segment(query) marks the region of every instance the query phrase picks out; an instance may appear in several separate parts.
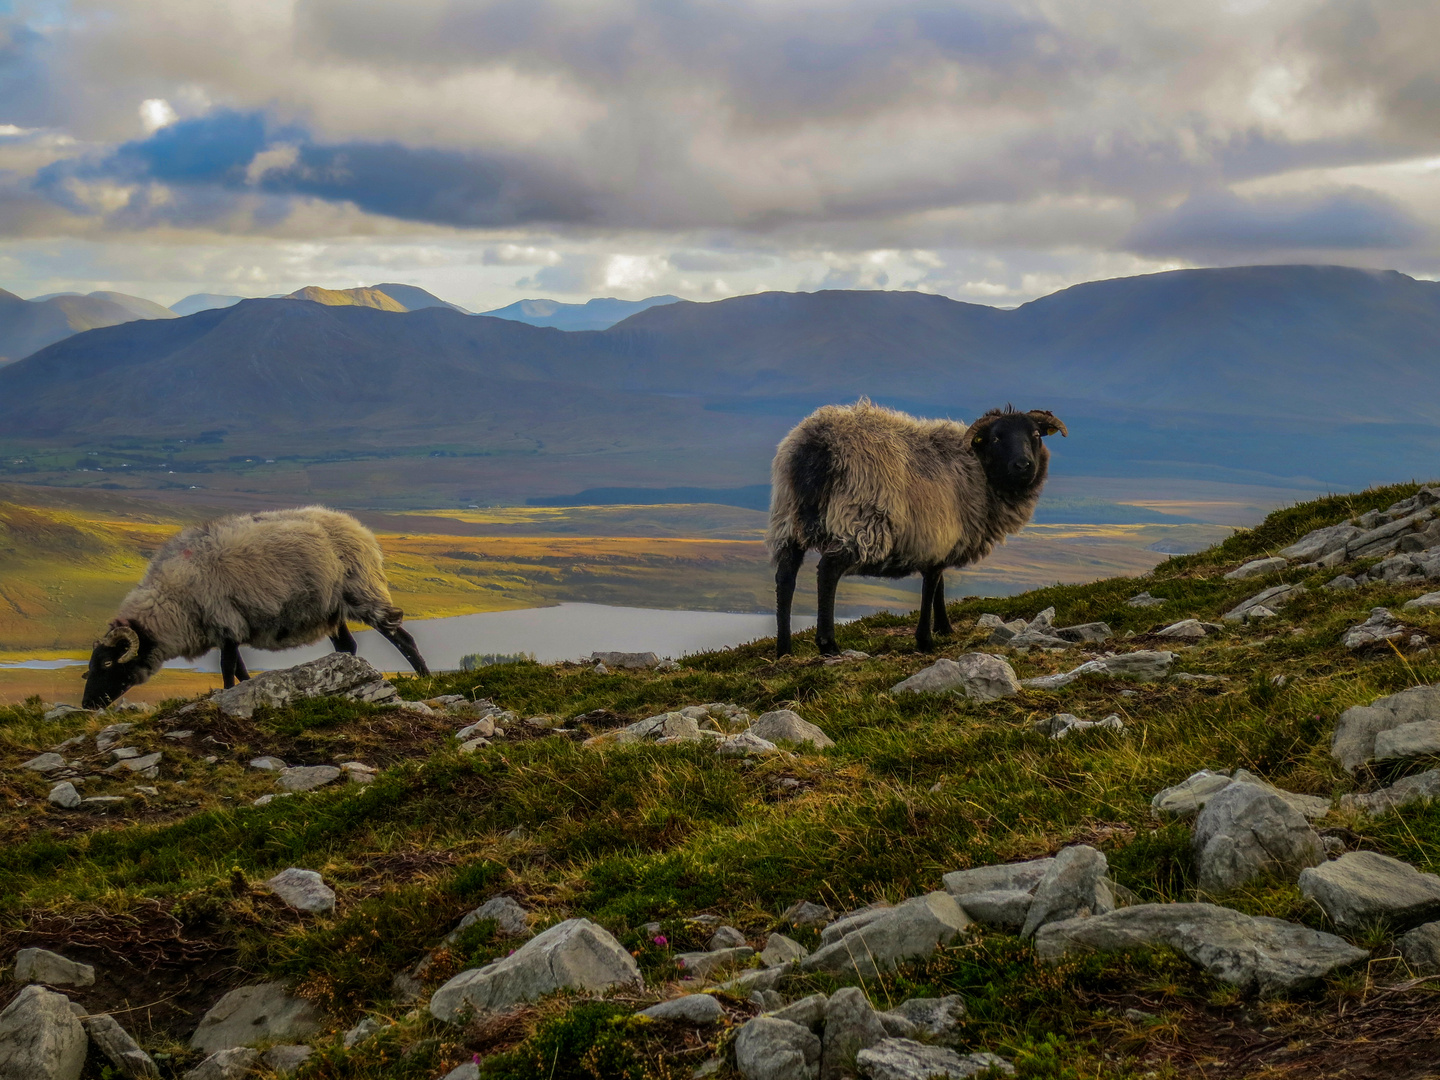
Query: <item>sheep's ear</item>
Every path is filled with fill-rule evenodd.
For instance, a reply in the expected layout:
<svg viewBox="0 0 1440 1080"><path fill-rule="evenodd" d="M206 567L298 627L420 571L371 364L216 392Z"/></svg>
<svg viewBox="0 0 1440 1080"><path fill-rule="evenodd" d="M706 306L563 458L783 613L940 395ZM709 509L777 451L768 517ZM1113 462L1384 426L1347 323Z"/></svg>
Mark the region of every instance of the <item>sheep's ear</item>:
<svg viewBox="0 0 1440 1080"><path fill-rule="evenodd" d="M1027 414L1038 427L1042 436L1050 436L1058 431L1063 437L1068 437L1068 431L1064 423L1051 412L1044 410L1031 410Z"/></svg>

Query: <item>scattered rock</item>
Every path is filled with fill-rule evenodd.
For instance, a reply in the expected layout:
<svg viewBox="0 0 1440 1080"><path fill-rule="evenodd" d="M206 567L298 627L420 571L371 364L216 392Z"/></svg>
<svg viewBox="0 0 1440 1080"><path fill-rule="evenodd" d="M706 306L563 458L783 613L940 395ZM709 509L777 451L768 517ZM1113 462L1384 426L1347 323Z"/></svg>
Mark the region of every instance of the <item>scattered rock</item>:
<svg viewBox="0 0 1440 1080"><path fill-rule="evenodd" d="M1249 917L1235 910L1206 903L1142 904L1091 917L1066 920L1042 927L1036 936L1036 950L1041 960L1052 961L1076 951L1108 951L1163 944L1176 949L1217 979L1266 996L1304 988L1336 970L1366 961L1369 954L1332 935L1277 919Z"/></svg>
<svg viewBox="0 0 1440 1080"><path fill-rule="evenodd" d="M814 1080L818 1075L821 1053L821 1041L808 1028L792 1022L764 1016L750 1020L740 1028L734 1043L735 1067L744 1080Z"/></svg>
<svg viewBox="0 0 1440 1080"><path fill-rule="evenodd" d="M1234 782L1209 797L1197 816L1192 843L1195 858L1198 888L1205 893L1225 893L1260 877L1293 882L1301 871L1325 861L1324 845L1303 816L1275 793L1255 784Z"/></svg>
<svg viewBox="0 0 1440 1080"><path fill-rule="evenodd" d="M46 721L52 721L68 716L88 712L82 708L67 704L61 703L53 706L44 713L42 719Z"/></svg>
<svg viewBox="0 0 1440 1080"><path fill-rule="evenodd" d="M986 1052L961 1055L950 1049L925 1045L908 1039L887 1038L857 1054L856 1063L861 1076L869 1080L961 1080L995 1068L1005 1075L1011 1075L1016 1070L1004 1059Z"/></svg>
<svg viewBox="0 0 1440 1080"><path fill-rule="evenodd" d="M290 797L295 793L291 792L283 792L262 795L253 800L252 805L258 807L262 807L268 805L276 799Z"/></svg>
<svg viewBox="0 0 1440 1080"><path fill-rule="evenodd" d="M1341 931L1354 932L1378 922L1397 929L1406 929L1440 917L1440 876L1420 872L1405 862L1371 851L1356 851L1304 871L1299 877L1299 886L1304 895L1318 904Z"/></svg>
<svg viewBox="0 0 1440 1080"><path fill-rule="evenodd" d="M724 739L716 746L716 753L723 756L747 757L774 753L779 750L774 743L762 738L747 730Z"/></svg>
<svg viewBox="0 0 1440 1080"><path fill-rule="evenodd" d="M1373 760L1381 762L1408 758L1434 755L1440 752L1440 720L1421 720L1402 725L1376 734Z"/></svg>
<svg viewBox="0 0 1440 1080"><path fill-rule="evenodd" d="M81 1023L92 1044L101 1051L125 1080L149 1080L161 1076L155 1063L110 1014L81 1017Z"/></svg>
<svg viewBox="0 0 1440 1080"><path fill-rule="evenodd" d="M319 659L290 668L266 672L228 689L214 692L210 700L227 715L249 719L260 706L283 707L297 700L335 696L376 704L397 704L400 699L394 687L367 661L345 652L333 652Z"/></svg>
<svg viewBox="0 0 1440 1080"><path fill-rule="evenodd" d="M103 753L109 750L122 740L134 727L133 723L127 722L111 723L95 735L97 752ZM67 705L62 708L71 708Z"/></svg>
<svg viewBox="0 0 1440 1080"><path fill-rule="evenodd" d="M967 653L954 660L942 659L890 688L893 693L909 692L916 693L960 692L976 701L988 701L1019 694L1021 687L1011 666L1002 658L982 653Z"/></svg>
<svg viewBox="0 0 1440 1080"><path fill-rule="evenodd" d="M33 985L24 988L0 1014L0 1078L7 1080L78 1080L84 1065L87 1049L87 1038L80 1021L71 1012L68 999L62 994Z"/></svg>
<svg viewBox="0 0 1440 1080"><path fill-rule="evenodd" d="M1192 641L1200 640L1207 636L1206 626L1198 620L1191 618L1174 623L1156 632L1156 636Z"/></svg>
<svg viewBox="0 0 1440 1080"><path fill-rule="evenodd" d="M1286 568L1288 564L1287 558L1277 556L1252 560L1223 575L1224 579L1232 581L1244 580L1280 571Z"/></svg>
<svg viewBox="0 0 1440 1080"><path fill-rule="evenodd" d="M63 781L55 785L48 794L48 802L64 809L72 809L78 807L81 803L82 799L74 784L68 781Z"/></svg>
<svg viewBox="0 0 1440 1080"><path fill-rule="evenodd" d="M290 907L307 912L327 912L334 909L336 897L334 891L326 885L318 872L291 867L267 880L266 885Z"/></svg>
<svg viewBox="0 0 1440 1080"><path fill-rule="evenodd" d="M471 754L476 752L480 749L490 745L490 741L482 736L464 741L458 748L458 752L464 754Z"/></svg>
<svg viewBox="0 0 1440 1080"><path fill-rule="evenodd" d="M747 944L744 934L734 927L726 926L721 926L715 932L707 944L707 949L712 952L724 949L743 947Z"/></svg>
<svg viewBox="0 0 1440 1080"><path fill-rule="evenodd" d="M1067 641L1077 643L1101 643L1111 638L1114 634L1109 625L1103 622L1092 622L1068 627L1056 628L1053 632L1054 636Z"/></svg>
<svg viewBox="0 0 1440 1080"><path fill-rule="evenodd" d="M1169 602L1167 599L1155 597L1146 591L1139 594L1131 598L1126 602L1128 606L1140 608L1159 606Z"/></svg>
<svg viewBox="0 0 1440 1080"><path fill-rule="evenodd" d="M257 1050L241 1047L237 1047L216 1052L207 1057L199 1066L185 1074L184 1080L242 1080L250 1074L260 1059Z"/></svg>
<svg viewBox="0 0 1440 1080"><path fill-rule="evenodd" d="M495 922L499 934L504 937L520 937L529 933L528 917L525 909L509 896L498 896L490 899L463 917L455 930L447 937L447 941L454 941L461 932L477 921L488 919Z"/></svg>
<svg viewBox="0 0 1440 1080"><path fill-rule="evenodd" d="M642 986L642 978L633 958L610 933L588 920L581 918L566 920L546 930L508 956L483 967L462 972L434 992L429 1007L433 1016L451 1023L469 1010L477 1013L501 1009L520 1001L532 1001L563 988L597 993L616 986Z"/></svg>
<svg viewBox="0 0 1440 1080"><path fill-rule="evenodd" d="M294 1074L312 1054L312 1048L307 1045L283 1044L270 1047L261 1055L264 1065L282 1077Z"/></svg>
<svg viewBox="0 0 1440 1080"><path fill-rule="evenodd" d="M252 768L267 771L280 771L287 769L287 764L282 760L276 757L270 756L262 756L250 760L248 764Z"/></svg>
<svg viewBox="0 0 1440 1080"><path fill-rule="evenodd" d="M1293 583L1279 585L1268 588L1242 602L1221 617L1226 622L1242 621L1248 618L1273 616L1280 608L1307 591L1303 584ZM1269 615L1261 615L1261 609Z"/></svg>
<svg viewBox="0 0 1440 1080"><path fill-rule="evenodd" d="M643 1010L638 1014L652 1019L694 1024L712 1024L721 1020L725 1015L723 1007L716 998L708 994L697 993L665 1001Z"/></svg>
<svg viewBox="0 0 1440 1080"><path fill-rule="evenodd" d="M95 796L83 798L81 806L96 810L104 810L112 808L124 803L125 799L121 796Z"/></svg>
<svg viewBox="0 0 1440 1080"><path fill-rule="evenodd" d="M352 1048L383 1028L383 1024L371 1017L364 1017L355 1026L345 1032L343 1038L343 1045L347 1050Z"/></svg>
<svg viewBox="0 0 1440 1080"><path fill-rule="evenodd" d="M656 668L660 663L659 657L654 652L592 652L591 659L609 669L627 669L636 670Z"/></svg>
<svg viewBox="0 0 1440 1080"><path fill-rule="evenodd" d="M882 971L893 970L901 961L929 957L940 944L948 944L971 920L947 892L934 892L906 901L838 940L824 946L801 961L801 969L872 978Z"/></svg>
<svg viewBox="0 0 1440 1080"><path fill-rule="evenodd" d="M67 762L61 755L53 752L46 752L24 762L21 768L43 773L58 771L67 767Z"/></svg>
<svg viewBox="0 0 1440 1080"><path fill-rule="evenodd" d="M13 975L15 982L55 985L91 986L95 981L94 968L90 965L76 962L50 951L37 948L24 948L15 953Z"/></svg>
<svg viewBox="0 0 1440 1080"><path fill-rule="evenodd" d="M1142 681L1153 681L1166 677L1176 656L1172 652L1143 650L1129 653L1110 655L1089 661L1068 672L1026 679L1020 685L1033 689L1057 689L1067 685L1088 674L1115 677L1133 678Z"/></svg>
<svg viewBox="0 0 1440 1080"><path fill-rule="evenodd" d="M486 717L460 729L454 737L461 742L477 738L491 738L495 732L495 724L491 718Z"/></svg>
<svg viewBox="0 0 1440 1080"><path fill-rule="evenodd" d="M755 955L755 951L748 946L743 945L702 952L689 952L677 954L675 958L676 965L687 978L707 979L715 972L733 967L748 960Z"/></svg>
<svg viewBox="0 0 1440 1080"><path fill-rule="evenodd" d="M820 1080L846 1080L858 1052L881 1041L886 1035L882 1021L870 1004L863 990L853 986L840 989L829 997L825 1011L820 1076Z"/></svg>
<svg viewBox="0 0 1440 1080"><path fill-rule="evenodd" d="M888 901L880 901L866 907L844 914L822 930L821 937L821 945L828 945L882 917L894 908Z"/></svg>
<svg viewBox="0 0 1440 1080"><path fill-rule="evenodd" d="M964 1000L960 995L950 995L940 998L917 998L906 1000L895 1010L918 1029L919 1034L941 1041L948 1039L959 1026L966 1012Z"/></svg>
<svg viewBox="0 0 1440 1080"><path fill-rule="evenodd" d="M1419 632L1393 616L1385 607L1372 608L1366 621L1348 629L1342 637L1342 644L1351 651L1359 651L1375 647L1387 647L1386 642L1409 644L1408 639Z"/></svg>
<svg viewBox="0 0 1440 1080"><path fill-rule="evenodd" d="M1381 814L1415 801L1430 799L1440 796L1440 768L1405 777L1389 786L1367 794L1348 794L1341 797L1340 802L1342 808L1359 810L1372 816Z"/></svg>
<svg viewBox="0 0 1440 1080"><path fill-rule="evenodd" d="M1016 890L991 890L966 894L958 899L962 908L971 919L984 924L1018 930L1025 924L1033 899L1032 893Z"/></svg>
<svg viewBox="0 0 1440 1080"><path fill-rule="evenodd" d="M1417 976L1426 976L1440 974L1440 922L1427 922L1397 937L1396 942L1402 956Z"/></svg>
<svg viewBox="0 0 1440 1080"><path fill-rule="evenodd" d="M240 1046L305 1038L319 1029L320 1019L315 1005L307 1000L290 996L278 980L237 988L224 995L202 1018L189 1043L192 1048L211 1054Z"/></svg>
<svg viewBox="0 0 1440 1080"><path fill-rule="evenodd" d="M818 750L833 746L834 742L817 726L804 720L791 710L783 709L768 712L759 717L748 729L751 733L772 743L787 742L798 744L811 743Z"/></svg>
<svg viewBox="0 0 1440 1080"><path fill-rule="evenodd" d="M795 927L822 927L835 919L835 913L827 907L807 900L795 903L781 915L783 921Z"/></svg>
<svg viewBox="0 0 1440 1080"><path fill-rule="evenodd" d="M1348 591L1357 588L1359 584L1355 578L1349 575L1341 574L1332 579L1325 584L1324 588L1328 590L1337 591Z"/></svg>
<svg viewBox="0 0 1440 1080"><path fill-rule="evenodd" d="M942 880L947 892L958 899L977 893L996 891L1017 891L1030 894L1046 876L1054 862L1053 857L1014 863L994 865L946 873Z"/></svg>
<svg viewBox="0 0 1440 1080"><path fill-rule="evenodd" d="M761 963L768 968L777 967L802 960L810 953L804 946L785 935L771 932L767 939L765 947L760 954Z"/></svg>
<svg viewBox="0 0 1440 1080"><path fill-rule="evenodd" d="M1403 606L1403 610L1432 610L1440 607L1440 591L1426 593L1407 602Z"/></svg>
<svg viewBox="0 0 1440 1080"><path fill-rule="evenodd" d="M1112 714L1099 721L1083 720L1069 713L1061 713L1048 718L1037 719L1033 725L1034 730L1046 735L1053 740L1061 740L1073 732L1096 728L1101 728L1125 731L1125 726L1118 714Z"/></svg>
<svg viewBox="0 0 1440 1080"><path fill-rule="evenodd" d="M1422 720L1440 719L1440 687L1417 686L1375 700L1368 706L1354 706L1344 711L1338 719L1331 743L1331 753L1347 771L1354 773L1360 766L1373 759L1377 734L1403 725Z"/></svg>
<svg viewBox="0 0 1440 1080"><path fill-rule="evenodd" d="M341 763L340 767L351 783L362 784L368 784L374 781L378 775L378 770L374 767L358 761L350 761Z"/></svg>
<svg viewBox="0 0 1440 1080"><path fill-rule="evenodd" d="M153 779L159 777L159 765L163 755L159 750L148 755L128 757L115 763L106 769L106 773L123 772L129 772L139 777Z"/></svg>
<svg viewBox="0 0 1440 1080"><path fill-rule="evenodd" d="M1064 848L1054 857L1034 891L1021 933L1021 937L1032 937L1042 925L1081 916L1098 915L1113 909L1116 905L1107 880L1108 866L1105 855L1091 846L1080 844Z"/></svg>
<svg viewBox="0 0 1440 1080"><path fill-rule="evenodd" d="M474 1061L461 1063L445 1075L441 1080L479 1080L479 1066Z"/></svg>
<svg viewBox="0 0 1440 1080"><path fill-rule="evenodd" d="M1151 803L1152 813L1159 817L1166 816L1185 819L1195 816L1210 798L1233 782L1227 773L1208 770L1200 770L1178 784L1164 789L1154 796Z"/></svg>
<svg viewBox="0 0 1440 1080"><path fill-rule="evenodd" d="M310 791L335 781L342 775L342 770L334 766L323 765L319 766L297 766L284 768L278 772L277 785L289 792Z"/></svg>
<svg viewBox="0 0 1440 1080"><path fill-rule="evenodd" d="M1350 541L1363 534L1365 530L1349 524L1340 524L1321 528L1313 531L1295 543L1281 550L1279 554L1287 559L1306 562L1318 559L1335 551L1342 551Z"/></svg>

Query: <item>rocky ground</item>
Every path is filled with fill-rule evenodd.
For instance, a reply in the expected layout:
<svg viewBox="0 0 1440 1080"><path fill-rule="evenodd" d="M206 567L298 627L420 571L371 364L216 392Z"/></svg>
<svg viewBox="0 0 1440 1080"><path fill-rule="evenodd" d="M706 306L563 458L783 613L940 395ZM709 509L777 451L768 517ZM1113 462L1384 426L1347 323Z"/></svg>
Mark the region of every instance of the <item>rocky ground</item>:
<svg viewBox="0 0 1440 1080"><path fill-rule="evenodd" d="M348 655L269 675L206 698L94 714L39 701L0 712L0 959L9 965L0 1005L0 1077L684 1078L923 1080L927 1077L1422 1077L1440 1075L1440 803L1440 591L1440 493L1410 485L1292 507L1207 552L1172 559L1147 576L951 605L957 633L935 657L916 654L908 621L883 615L841 629L842 657L772 660L767 642L669 663L621 653L563 665L520 664L392 684Z"/></svg>

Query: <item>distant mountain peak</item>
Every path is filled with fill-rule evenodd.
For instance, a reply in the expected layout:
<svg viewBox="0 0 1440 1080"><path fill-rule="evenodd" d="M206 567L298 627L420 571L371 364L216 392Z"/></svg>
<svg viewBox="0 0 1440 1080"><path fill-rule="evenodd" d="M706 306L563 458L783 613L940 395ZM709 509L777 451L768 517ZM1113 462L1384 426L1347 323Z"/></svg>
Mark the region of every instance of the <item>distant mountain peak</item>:
<svg viewBox="0 0 1440 1080"><path fill-rule="evenodd" d="M394 312L404 312L409 310L406 306L386 293L374 288L362 287L344 290L333 290L315 286L309 286L288 294L285 299L305 300L329 306L350 306L365 307Z"/></svg>
<svg viewBox="0 0 1440 1080"><path fill-rule="evenodd" d="M547 298L525 299L506 306L479 313L488 316L569 331L592 330L604 330L640 312L656 307L680 302L682 298L667 294L636 301L621 300L614 298L593 298L582 304L566 303Z"/></svg>

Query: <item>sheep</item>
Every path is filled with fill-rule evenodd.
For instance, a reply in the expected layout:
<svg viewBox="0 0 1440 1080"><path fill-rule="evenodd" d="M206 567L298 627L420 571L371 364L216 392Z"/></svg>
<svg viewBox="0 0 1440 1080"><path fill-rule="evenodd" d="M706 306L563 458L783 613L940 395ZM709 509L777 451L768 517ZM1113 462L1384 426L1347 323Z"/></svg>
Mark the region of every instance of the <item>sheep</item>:
<svg viewBox="0 0 1440 1080"><path fill-rule="evenodd" d="M193 659L218 646L225 688L250 678L238 646L277 650L311 644L327 634L336 650L354 654L358 646L346 622L350 617L365 622L392 643L420 676L430 673L410 634L401 625L404 613L393 606L384 574L382 552L373 534L347 513L314 507L228 516L186 529L166 543L152 559L139 585L124 598L104 637L95 643L87 674L83 702L86 709L100 709L153 676L167 660L180 656Z"/></svg>
<svg viewBox="0 0 1440 1080"><path fill-rule="evenodd" d="M985 557L1005 536L1019 531L1029 520L1047 476L1049 452L1040 439L1058 431L1068 437L1066 426L1049 411L990 410L969 427L953 421L918 419L861 399L853 406L823 406L792 429L779 445L772 466L772 496L766 542L776 573L777 657L791 653L790 612L797 574L807 550L819 550L817 644L822 655L837 655L834 627L834 599L839 579L848 573L894 578L922 574L922 600L915 642L923 652L933 650L933 633L950 633L944 601L943 569L967 565Z"/></svg>

